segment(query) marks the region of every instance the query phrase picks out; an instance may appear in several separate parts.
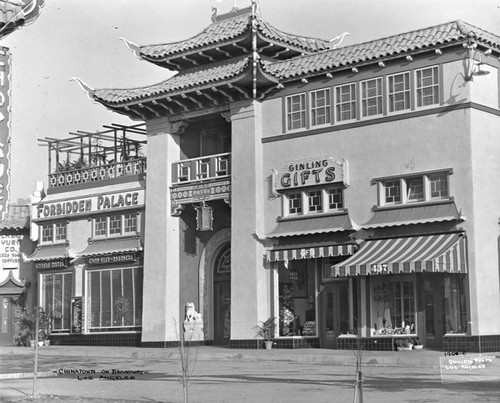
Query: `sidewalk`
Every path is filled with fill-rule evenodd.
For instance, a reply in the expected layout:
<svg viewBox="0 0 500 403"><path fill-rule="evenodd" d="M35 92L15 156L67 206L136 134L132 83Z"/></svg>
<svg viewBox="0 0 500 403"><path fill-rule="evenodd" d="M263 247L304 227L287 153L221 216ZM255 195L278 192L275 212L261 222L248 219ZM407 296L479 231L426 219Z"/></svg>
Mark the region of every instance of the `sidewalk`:
<svg viewBox="0 0 500 403"><path fill-rule="evenodd" d="M310 349L276 349L268 350L234 349L219 347L202 346L192 348L197 353L197 360L204 361L243 361L247 362L262 361L276 361L326 365L355 365L355 352L350 350ZM51 346L38 348L39 357L53 356L62 357L100 357L145 360L149 359L168 360L178 360L179 352L177 348L149 348L127 347L87 346ZM435 368L439 367L439 357L443 356L443 352L428 350L414 350L401 352L383 351L362 351L363 362L370 365L417 367ZM9 346L5 347L0 346L0 357L4 355L13 356L34 356L34 348ZM9 368L0 364L0 374L9 373ZM500 359L500 353L488 353L488 355L495 355Z"/></svg>
<svg viewBox="0 0 500 403"><path fill-rule="evenodd" d="M258 403L345 402L352 401L355 370L355 356L353 350L299 349L247 350L203 346L190 349L193 374L189 403ZM89 346L52 346L39 348L39 369L38 392L48 398L44 402L78 402L93 403L98 401L121 402L182 402L182 388L178 380L181 367L178 348L99 347ZM469 403L497 402L500 391L500 384L496 382L442 384L439 363L442 352L426 350L400 352L363 351L363 381L366 403L433 401L443 403L454 403L466 396ZM32 377L34 349L25 347L0 347L0 402L26 402L34 387ZM126 377L130 374L136 374L134 379ZM499 357L500 353L487 353Z"/></svg>

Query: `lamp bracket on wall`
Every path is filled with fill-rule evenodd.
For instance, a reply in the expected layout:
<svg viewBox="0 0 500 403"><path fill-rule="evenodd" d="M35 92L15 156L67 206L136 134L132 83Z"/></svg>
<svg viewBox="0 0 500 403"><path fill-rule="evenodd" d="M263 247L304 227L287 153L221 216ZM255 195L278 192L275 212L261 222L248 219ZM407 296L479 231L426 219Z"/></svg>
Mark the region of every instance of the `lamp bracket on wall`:
<svg viewBox="0 0 500 403"><path fill-rule="evenodd" d="M477 43L464 43L463 45L467 50L466 66L465 81L472 81L474 76L482 76L490 74L490 72L484 69L485 63L482 62L482 54L477 49ZM489 49L483 53L487 55L491 54L491 49Z"/></svg>

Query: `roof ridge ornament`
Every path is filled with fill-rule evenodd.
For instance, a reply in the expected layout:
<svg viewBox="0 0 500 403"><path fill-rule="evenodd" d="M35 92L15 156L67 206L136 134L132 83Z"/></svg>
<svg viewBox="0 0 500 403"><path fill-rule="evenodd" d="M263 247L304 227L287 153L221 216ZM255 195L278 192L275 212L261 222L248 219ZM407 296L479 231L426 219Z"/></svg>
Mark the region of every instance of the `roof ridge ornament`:
<svg viewBox="0 0 500 403"><path fill-rule="evenodd" d="M93 89L77 77L73 77L68 80L70 81L76 81L80 86L87 94L88 97L91 101L96 102L94 98L93 97L95 90Z"/></svg>
<svg viewBox="0 0 500 403"><path fill-rule="evenodd" d="M350 34L349 32L345 32L329 40L329 43L333 50L334 49L335 49L341 45L346 36L350 36ZM332 43L335 41L337 41L336 43Z"/></svg>
<svg viewBox="0 0 500 403"><path fill-rule="evenodd" d="M138 59L142 60L142 58L140 54L141 52L141 47L138 45L130 41L123 37L120 37L119 40L123 41L129 50L133 52Z"/></svg>

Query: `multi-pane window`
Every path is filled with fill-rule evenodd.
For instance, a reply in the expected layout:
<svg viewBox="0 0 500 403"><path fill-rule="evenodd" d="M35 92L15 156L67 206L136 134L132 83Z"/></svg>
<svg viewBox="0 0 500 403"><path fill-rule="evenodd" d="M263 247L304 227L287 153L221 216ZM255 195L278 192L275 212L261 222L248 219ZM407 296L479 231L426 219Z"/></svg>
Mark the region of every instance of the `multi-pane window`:
<svg viewBox="0 0 500 403"><path fill-rule="evenodd" d="M107 234L107 217L99 217L95 219L95 233L94 231L95 236L106 236Z"/></svg>
<svg viewBox="0 0 500 403"><path fill-rule="evenodd" d="M352 84L350 84L339 86L335 88L336 94L335 100L336 112L336 120L340 122L345 121L356 119L356 86L353 82Z"/></svg>
<svg viewBox="0 0 500 403"><path fill-rule="evenodd" d="M58 222L56 223L43 224L41 227L41 239L42 243L52 243L60 241L65 241L67 237L66 234L67 222Z"/></svg>
<svg viewBox="0 0 500 403"><path fill-rule="evenodd" d="M401 185L399 179L395 180L387 181L384 183L385 193L385 203L389 204L398 203L401 201Z"/></svg>
<svg viewBox="0 0 500 403"><path fill-rule="evenodd" d="M341 187L337 187L335 188L331 188L326 191L328 198L328 206L330 210L338 210L343 208L343 188Z"/></svg>
<svg viewBox="0 0 500 403"><path fill-rule="evenodd" d="M320 189L311 189L286 193L283 196L285 202L283 214L285 216L292 216L333 212L344 209L343 196L344 187L340 186L334 186Z"/></svg>
<svg viewBox="0 0 500 403"><path fill-rule="evenodd" d="M109 217L109 231L110 235L118 235L122 233L122 216L120 215L114 215Z"/></svg>
<svg viewBox="0 0 500 403"><path fill-rule="evenodd" d="M417 107L423 107L439 103L439 80L438 67L437 66L418 70L416 72L416 85Z"/></svg>
<svg viewBox="0 0 500 403"><path fill-rule="evenodd" d="M451 170L446 171L427 173L409 175L400 177L381 178L374 181L378 183L379 199L379 205L383 205L404 204L408 203L426 201L446 199L450 198L449 191L449 177Z"/></svg>
<svg viewBox="0 0 500 403"><path fill-rule="evenodd" d="M374 335L388 334L399 328L401 332L408 331L412 334L417 333L416 324L416 305L414 287L414 281L404 277L396 276L392 278L381 276L373 279L372 302L372 314Z"/></svg>
<svg viewBox="0 0 500 403"><path fill-rule="evenodd" d="M319 212L323 211L322 210L322 191L320 190L315 190L307 193L308 203L308 211L312 213Z"/></svg>
<svg viewBox="0 0 500 403"><path fill-rule="evenodd" d="M45 312L49 313L51 320L52 332L60 332L69 331L70 327L70 307L72 291L72 273L59 273L57 274L41 274L41 294L42 306Z"/></svg>
<svg viewBox="0 0 500 403"><path fill-rule="evenodd" d="M398 74L388 77L388 92L389 108L389 112L395 112L410 109L410 75L409 71L404 73Z"/></svg>
<svg viewBox="0 0 500 403"><path fill-rule="evenodd" d="M407 188L407 201L409 202L416 201L420 201L424 199L424 184L423 177L421 176L419 177L409 178L406 180Z"/></svg>
<svg viewBox="0 0 500 403"><path fill-rule="evenodd" d="M124 232L127 233L135 232L137 228L137 214L133 213L134 214L125 214L124 217Z"/></svg>
<svg viewBox="0 0 500 403"><path fill-rule="evenodd" d="M315 126L329 124L331 121L331 110L330 89L324 89L311 92L311 126Z"/></svg>
<svg viewBox="0 0 500 403"><path fill-rule="evenodd" d="M295 130L307 127L306 126L306 99L305 94L299 94L286 97L287 124L287 130Z"/></svg>
<svg viewBox="0 0 500 403"><path fill-rule="evenodd" d="M361 82L361 94L362 116L364 117L378 115L383 113L382 105L383 107L382 90L382 78L377 78Z"/></svg>
<svg viewBox="0 0 500 403"><path fill-rule="evenodd" d="M137 213L130 213L128 214L119 214L108 216L95 217L94 222L94 237L100 237L126 235L136 234L137 230Z"/></svg>
<svg viewBox="0 0 500 403"><path fill-rule="evenodd" d="M447 175L443 174L438 174L429 176L430 186L431 198L435 199L439 199L448 198L448 180Z"/></svg>
<svg viewBox="0 0 500 403"><path fill-rule="evenodd" d="M302 194L300 193L289 193L287 199L288 197L288 213L291 215L302 214Z"/></svg>
<svg viewBox="0 0 500 403"><path fill-rule="evenodd" d="M142 274L139 268L119 268L115 269L92 271L88 273L88 290L87 297L89 331L128 329L128 328L141 326L142 320Z"/></svg>

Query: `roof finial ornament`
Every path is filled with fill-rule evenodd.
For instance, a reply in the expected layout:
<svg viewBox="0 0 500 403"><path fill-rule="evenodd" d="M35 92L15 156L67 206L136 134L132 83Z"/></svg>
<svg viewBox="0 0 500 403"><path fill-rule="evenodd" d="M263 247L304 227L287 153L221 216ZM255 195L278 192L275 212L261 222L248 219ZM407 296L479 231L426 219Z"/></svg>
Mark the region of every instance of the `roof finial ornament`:
<svg viewBox="0 0 500 403"><path fill-rule="evenodd" d="M120 37L119 40L121 40L126 44L127 48L133 52L137 58L142 59L140 55L141 48L140 47L140 46L130 41L123 37Z"/></svg>
<svg viewBox="0 0 500 403"><path fill-rule="evenodd" d="M346 32L342 33L342 34L335 37L330 40L329 41L329 42L333 49L336 49L342 43L346 36L350 35L350 33ZM338 42L334 43L332 42L336 41ZM333 43L333 45L331 44Z"/></svg>
<svg viewBox="0 0 500 403"><path fill-rule="evenodd" d="M212 7L212 11L211 18L212 23L215 23L217 20L217 9L216 7Z"/></svg>
<svg viewBox="0 0 500 403"><path fill-rule="evenodd" d="M94 97L93 99L94 90L80 79L77 77L73 77L68 80L70 81L76 81L80 86L87 94L88 98L92 101L95 102Z"/></svg>

